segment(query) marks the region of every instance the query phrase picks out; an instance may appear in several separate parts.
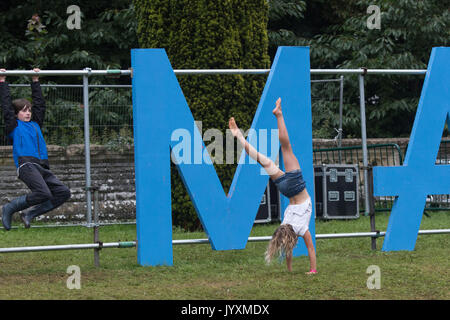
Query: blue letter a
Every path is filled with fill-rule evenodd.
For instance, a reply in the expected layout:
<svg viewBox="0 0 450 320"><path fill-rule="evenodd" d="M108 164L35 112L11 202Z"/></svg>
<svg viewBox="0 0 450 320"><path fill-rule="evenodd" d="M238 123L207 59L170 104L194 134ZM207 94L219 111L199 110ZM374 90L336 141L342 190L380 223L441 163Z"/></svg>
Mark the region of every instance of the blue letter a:
<svg viewBox="0 0 450 320"><path fill-rule="evenodd" d="M436 160L446 120L450 128L450 48L440 47L432 50L411 136L403 166L399 167L374 167L374 196L397 196L392 209L382 251L413 250L415 245L427 196L431 194L448 194L450 190L450 165L436 165Z"/></svg>
<svg viewBox="0 0 450 320"><path fill-rule="evenodd" d="M170 151L175 145L171 140L171 134L178 129L189 132L191 137L201 137L199 131L194 124L194 120L164 49L133 49L132 54L133 80L133 110L135 157L137 239L138 263L142 265L173 265L170 171ZM189 163L179 162L177 167L214 250L244 249L247 242L260 202L268 181L268 175L261 175L261 166L249 163L247 154L246 161L238 165L228 196L224 191L213 165L208 161L200 163L193 161ZM278 50L252 124L252 133L264 128L268 132L277 128L276 120L271 111L277 98L282 97L285 120L294 152L299 161L314 204L314 185L312 159L312 127L311 114L309 48L285 47ZM313 211L310 226L311 236L315 239ZM270 151L272 161L276 159L279 150ZM297 249L305 251L305 247ZM300 247L304 246L300 240Z"/></svg>

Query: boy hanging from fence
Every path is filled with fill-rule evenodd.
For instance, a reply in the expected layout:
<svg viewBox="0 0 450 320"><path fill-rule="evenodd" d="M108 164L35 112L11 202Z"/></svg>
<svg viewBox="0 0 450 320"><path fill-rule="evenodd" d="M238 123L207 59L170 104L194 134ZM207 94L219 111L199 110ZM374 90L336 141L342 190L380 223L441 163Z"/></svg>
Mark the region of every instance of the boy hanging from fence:
<svg viewBox="0 0 450 320"><path fill-rule="evenodd" d="M68 200L71 194L69 188L59 181L50 170L46 144L41 131L44 120L46 106L41 89L38 75L32 76L32 104L26 99L18 99L11 101L10 90L5 76L1 74L6 69L0 69L0 98L7 137L13 141L13 157L17 171L18 178L27 185L31 192L14 199L2 207L2 224L6 231L11 230L11 222L13 214L31 207L30 209L22 213L21 218L24 224L25 228L29 228L33 219L58 207ZM40 72L36 67L33 71Z"/></svg>

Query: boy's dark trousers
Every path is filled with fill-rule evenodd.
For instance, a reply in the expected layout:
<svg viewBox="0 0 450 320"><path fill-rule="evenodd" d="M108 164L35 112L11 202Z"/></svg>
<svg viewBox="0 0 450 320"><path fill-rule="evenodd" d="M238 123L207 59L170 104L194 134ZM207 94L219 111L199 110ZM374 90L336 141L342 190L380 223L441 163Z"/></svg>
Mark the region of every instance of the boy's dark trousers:
<svg viewBox="0 0 450 320"><path fill-rule="evenodd" d="M19 179L25 183L32 192L26 195L26 202L31 206L36 206L24 212L29 221L34 218L58 207L70 198L71 194L69 188L56 178L52 172L38 164L32 163L28 163L19 168Z"/></svg>

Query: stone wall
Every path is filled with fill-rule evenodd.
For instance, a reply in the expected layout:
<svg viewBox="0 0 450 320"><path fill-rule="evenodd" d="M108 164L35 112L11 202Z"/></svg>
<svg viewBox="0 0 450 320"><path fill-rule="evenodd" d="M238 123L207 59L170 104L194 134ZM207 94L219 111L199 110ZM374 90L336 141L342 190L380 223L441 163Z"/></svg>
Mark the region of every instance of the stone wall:
<svg viewBox="0 0 450 320"><path fill-rule="evenodd" d="M111 151L102 146L92 145L90 150L91 158L91 184L99 187L99 203L100 221L104 222L120 220L135 219L134 149L130 148L120 151ZM72 195L69 201L59 208L44 216L40 219L56 221L86 222L85 184L86 185L84 149L84 145L71 145L67 147L48 146L49 159L52 172L71 189ZM12 157L12 146L0 147L0 206L17 196L29 192L26 186L16 176L16 172ZM392 161L392 154L398 154L392 147L371 149L369 158L371 164L386 165L400 165L398 155ZM403 157L408 141L407 137L400 139L368 139L368 145L393 143L399 145ZM354 150L353 154L343 155L342 163L350 163L362 165L362 150ZM330 163L336 163L337 152L328 151L318 159L318 153L315 153L315 165L321 162ZM335 148L337 145L335 140L314 139L313 144L313 149ZM341 142L343 147L358 146L362 145L360 139L345 139ZM450 154L450 150L444 151Z"/></svg>
<svg viewBox="0 0 450 320"><path fill-rule="evenodd" d="M90 150L91 158L91 185L99 187L99 206L100 218L102 222L118 220L135 219L134 155L132 148L118 152L110 151L102 146L93 145ZM43 220L50 220L54 222L86 222L86 176L84 152L84 145L71 145L65 148L57 146L48 146L50 169L56 176L60 180L70 188L72 195L69 201L47 215L39 218ZM13 198L30 191L23 182L16 177L16 170L12 158L12 147L0 147L0 189L1 197L0 206ZM14 219L18 219L17 213Z"/></svg>

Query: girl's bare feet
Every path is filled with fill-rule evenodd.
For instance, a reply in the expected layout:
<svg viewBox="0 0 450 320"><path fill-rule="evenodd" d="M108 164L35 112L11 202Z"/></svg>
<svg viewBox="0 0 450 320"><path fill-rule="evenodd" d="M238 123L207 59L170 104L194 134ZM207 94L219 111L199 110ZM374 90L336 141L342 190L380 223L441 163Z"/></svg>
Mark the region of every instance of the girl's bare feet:
<svg viewBox="0 0 450 320"><path fill-rule="evenodd" d="M281 104L281 98L278 98L276 102L276 106L275 109L273 109L272 113L277 117L282 115Z"/></svg>

